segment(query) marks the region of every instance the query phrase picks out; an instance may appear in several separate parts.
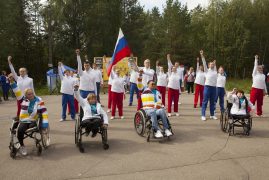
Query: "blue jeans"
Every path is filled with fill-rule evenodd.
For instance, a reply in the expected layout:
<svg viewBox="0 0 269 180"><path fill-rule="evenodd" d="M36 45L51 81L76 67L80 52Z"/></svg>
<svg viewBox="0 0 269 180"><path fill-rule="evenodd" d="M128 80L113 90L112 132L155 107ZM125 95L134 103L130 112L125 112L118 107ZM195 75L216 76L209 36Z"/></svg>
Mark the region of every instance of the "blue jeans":
<svg viewBox="0 0 269 180"><path fill-rule="evenodd" d="M156 109L152 108L150 109L146 109L145 111L147 115L151 117L152 126L153 130L157 131L159 129L158 124L158 117L162 119L164 129L168 129L169 128L167 120L167 117L164 109Z"/></svg>
<svg viewBox="0 0 269 180"><path fill-rule="evenodd" d="M96 82L97 94L97 100L100 104L100 89L101 83L100 82Z"/></svg>
<svg viewBox="0 0 269 180"><path fill-rule="evenodd" d="M62 94L62 119L66 119L66 114L67 104L70 103L70 108L71 118L74 119L75 117L75 111L74 100L74 96L72 95L66 94Z"/></svg>
<svg viewBox="0 0 269 180"><path fill-rule="evenodd" d="M215 106L215 111L216 109L216 105L219 98L219 103L221 112L224 112L224 103L225 89L222 87L217 87L216 90Z"/></svg>
<svg viewBox="0 0 269 180"><path fill-rule="evenodd" d="M137 97L138 100L139 98L139 90L137 86L138 85L134 83L130 83L130 95L129 104L132 104L133 103L133 99L134 91L136 93Z"/></svg>
<svg viewBox="0 0 269 180"><path fill-rule="evenodd" d="M210 103L210 116L214 116L215 105L216 91L216 87L212 86L207 86L207 84L204 88L204 96L202 104L202 116L205 116L206 112L206 107L207 109L208 100Z"/></svg>
<svg viewBox="0 0 269 180"><path fill-rule="evenodd" d="M88 94L92 93L95 94L95 92L93 91L88 91L80 90L80 93L81 97L85 99L86 97L87 99Z"/></svg>

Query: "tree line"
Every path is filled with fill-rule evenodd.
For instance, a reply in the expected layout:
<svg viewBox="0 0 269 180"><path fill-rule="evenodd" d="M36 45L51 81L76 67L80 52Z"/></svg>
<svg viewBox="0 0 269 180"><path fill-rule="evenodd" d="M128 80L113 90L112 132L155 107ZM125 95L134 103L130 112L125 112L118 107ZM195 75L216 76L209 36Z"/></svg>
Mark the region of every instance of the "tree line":
<svg viewBox="0 0 269 180"><path fill-rule="evenodd" d="M155 7L149 11L139 4L139 0L48 0L42 3L38 0L10 0L8 1L0 1L0 70L8 69L6 60L8 55L12 55L14 64L18 67L24 66L29 69L29 74L40 82L45 81L45 73L48 69L48 63L56 66L58 61L62 61L69 66L76 67L76 63L74 49L79 48L91 59L96 56L112 56L119 29L121 27L134 54L138 59L141 65L146 58L151 59L153 66L158 59L166 67L166 54L170 52L173 60L189 66L195 66L197 57L200 49L204 50L208 60L216 59L218 65L223 65L228 75L235 78L251 77L255 53L260 56L260 64L268 65L269 35L269 0L211 0L206 8L198 6L192 10L177 0L167 0L162 10Z"/></svg>

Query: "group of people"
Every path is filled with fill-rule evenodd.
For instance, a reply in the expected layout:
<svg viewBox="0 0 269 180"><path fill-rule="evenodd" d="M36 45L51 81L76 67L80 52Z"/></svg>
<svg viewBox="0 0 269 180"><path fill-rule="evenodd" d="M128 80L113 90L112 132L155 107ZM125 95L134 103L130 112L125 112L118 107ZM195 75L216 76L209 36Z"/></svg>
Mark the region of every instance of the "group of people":
<svg viewBox="0 0 269 180"><path fill-rule="evenodd" d="M144 60L144 67L139 67L132 61L129 62L130 74L130 92L129 107L134 104L133 96L135 91L137 98L137 110L143 108L147 114L151 117L152 125L155 132L155 137L160 138L163 136L158 126L157 117L160 117L163 122L164 132L166 136L171 136L172 134L168 127L167 117L174 115L179 117L179 99L182 94L182 87L185 80L188 93L194 92L194 83L195 89L193 104L193 108L201 107L201 120L206 121L206 112L208 101L210 104L210 119L217 119L215 114L217 101L219 101L220 111L224 112L224 99L226 94L225 87L227 76L222 66L217 67L216 60L206 63L204 53L201 49L200 55L197 59L196 72L194 72L194 68L190 67L188 71L184 74L184 68L177 62L173 65L170 54L167 55L168 69L166 73L163 66L157 61L156 66L156 72L151 68L149 59ZM92 118L96 118L101 114L103 118L104 126L108 127L108 118L107 113L111 113L110 119L115 119L117 108L120 119L124 119L123 112L123 102L125 98L126 86L126 78L122 77L118 68L114 65L109 76L108 87L108 110L105 112L100 102L100 88L103 84L102 73L95 63L91 65L86 55L83 63L84 71L80 55L80 50L76 49L77 65L77 73L66 69L62 62L58 62L58 73L61 81L62 105L61 122L66 121L66 112L68 105L70 109L71 120L75 120L76 113L79 113L78 103L83 111L82 125L83 123L87 130L87 122ZM37 113L41 112L45 121L43 122L48 124L48 116L46 108L41 98L36 96L34 90L33 79L28 76L27 69L23 67L19 69L19 76L16 72L11 61L13 57L9 56L8 61L11 73L8 77L3 73L5 77L3 81L10 84L17 98L17 119L21 122L18 128L18 137L21 147L21 153L25 155L27 154L23 141L22 135L32 124L37 118ZM243 90L235 90L227 95L227 99L233 103L232 113L249 113L248 107L253 110L255 102L257 106L256 116L263 116L262 108L264 95L267 93L266 82L266 77L263 73L263 67L258 65L258 56L256 55L252 76L253 82L249 101L245 96ZM93 130L91 136L95 136L97 132ZM168 97L166 104L166 92ZM166 116L166 108L168 113ZM174 113L172 115L172 108Z"/></svg>

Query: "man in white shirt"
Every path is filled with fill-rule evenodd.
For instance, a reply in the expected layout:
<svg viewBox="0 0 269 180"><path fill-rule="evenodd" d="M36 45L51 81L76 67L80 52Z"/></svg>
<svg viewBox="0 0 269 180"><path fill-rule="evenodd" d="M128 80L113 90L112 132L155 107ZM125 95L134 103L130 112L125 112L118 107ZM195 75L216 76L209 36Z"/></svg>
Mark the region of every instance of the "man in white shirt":
<svg viewBox="0 0 269 180"><path fill-rule="evenodd" d="M32 89L34 94L35 94L34 90L33 79L29 77L28 76L27 72L28 73L27 69L23 67L19 69L19 72L20 76L18 76L11 62L12 58L11 56L8 56L8 62L11 72L12 73L14 78L17 83L18 88L24 93L25 90L28 89ZM18 118L20 113L21 107L21 101L17 101L17 116Z"/></svg>
<svg viewBox="0 0 269 180"><path fill-rule="evenodd" d="M97 81L96 78L95 74L91 68L90 65L89 61L86 60L84 63L84 72L82 69L82 65L80 55L80 51L78 48L76 51L77 56L78 70L79 77L80 79L80 83L79 87L80 91L80 94L82 98L86 98L89 93L92 93L97 94L96 81Z"/></svg>

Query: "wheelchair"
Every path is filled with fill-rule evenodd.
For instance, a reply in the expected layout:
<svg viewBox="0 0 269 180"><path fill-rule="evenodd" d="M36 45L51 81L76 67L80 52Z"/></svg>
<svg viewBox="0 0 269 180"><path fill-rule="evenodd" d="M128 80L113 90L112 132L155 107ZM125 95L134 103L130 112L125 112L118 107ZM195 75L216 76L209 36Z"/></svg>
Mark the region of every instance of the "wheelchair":
<svg viewBox="0 0 269 180"><path fill-rule="evenodd" d="M86 127L82 127L82 124L81 126L83 115L84 115L83 110L84 109L80 108L80 113L77 118L75 124L75 143L81 153L84 153L84 147L82 145L82 136L86 134ZM98 131L97 133L101 134L102 139L103 149L105 150L109 149L109 147L107 135L107 129L103 127L103 118L100 114L99 118L92 119L91 123L94 125L94 123L100 123L100 120L102 125L98 127ZM91 129L90 130L91 132Z"/></svg>
<svg viewBox="0 0 269 180"><path fill-rule="evenodd" d="M233 104L227 101L226 102L226 106L225 111L221 113L220 118L220 127L223 132L229 133L230 137L231 135L235 135L235 127L242 127L243 129L243 134L247 136L249 136L252 128L252 117L249 115L232 115L230 112L233 105Z"/></svg>
<svg viewBox="0 0 269 180"><path fill-rule="evenodd" d="M154 133L154 131L152 127L152 124L150 116L147 115L144 109L141 109L137 111L134 118L134 126L135 130L138 135L144 137L146 134L147 136L147 142L150 142L151 137L155 138ZM162 120L157 116L158 125L162 132L164 136L163 138L166 138L165 133L164 135L164 130ZM167 121L169 128L169 129L172 133L172 135L174 135L171 125L168 118L167 117ZM170 137L166 137L169 139L170 139Z"/></svg>
<svg viewBox="0 0 269 180"><path fill-rule="evenodd" d="M42 152L43 148L46 149L49 147L50 143L50 129L49 125L47 128L42 128L42 115L40 112L38 115L38 118L34 127L27 129L24 135L24 139L25 139L29 137L33 139L34 139L36 148L37 150L37 155L40 156ZM17 118L13 118L12 120L12 124L10 130L10 142L9 146L10 152L10 156L13 160L14 159L16 158L16 155L20 147L20 143L18 142L17 135L17 127L18 127L20 123L18 119Z"/></svg>

